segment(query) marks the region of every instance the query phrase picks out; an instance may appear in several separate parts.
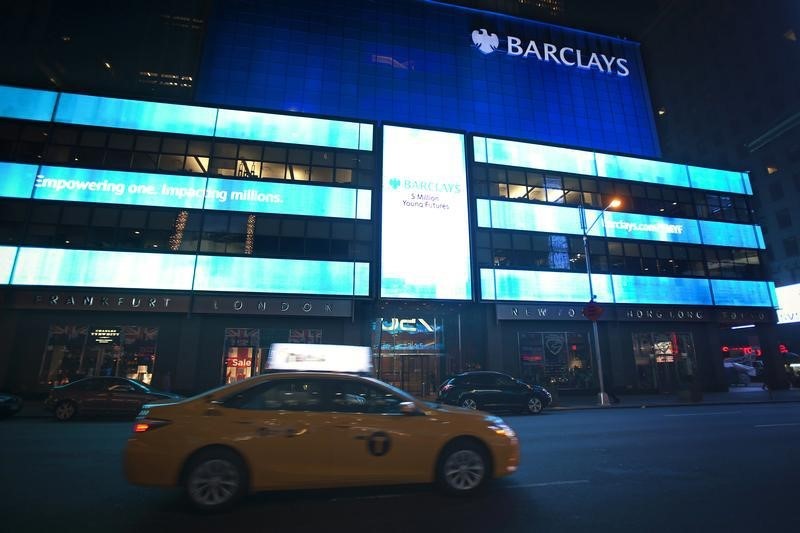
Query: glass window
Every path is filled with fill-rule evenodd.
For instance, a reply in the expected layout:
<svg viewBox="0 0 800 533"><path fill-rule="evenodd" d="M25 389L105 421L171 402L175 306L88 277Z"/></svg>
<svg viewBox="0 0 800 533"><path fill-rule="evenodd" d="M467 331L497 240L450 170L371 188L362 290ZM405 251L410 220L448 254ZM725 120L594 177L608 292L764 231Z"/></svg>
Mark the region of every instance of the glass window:
<svg viewBox="0 0 800 533"><path fill-rule="evenodd" d="M400 403L406 400L386 389L370 384L355 380L333 380L329 382L331 402L331 409L336 412L366 413L379 414L389 414L400 413Z"/></svg>
<svg viewBox="0 0 800 533"><path fill-rule="evenodd" d="M260 384L240 393L225 401L224 406L231 408L254 410L318 411L323 410L324 405L323 384L315 379L291 378L293 379L283 379Z"/></svg>

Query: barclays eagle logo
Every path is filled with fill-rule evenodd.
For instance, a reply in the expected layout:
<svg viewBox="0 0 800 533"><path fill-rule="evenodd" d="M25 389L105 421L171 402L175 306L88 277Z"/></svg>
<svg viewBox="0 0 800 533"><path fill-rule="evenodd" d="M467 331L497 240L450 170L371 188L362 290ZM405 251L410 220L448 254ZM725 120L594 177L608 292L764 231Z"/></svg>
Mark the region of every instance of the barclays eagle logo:
<svg viewBox="0 0 800 533"><path fill-rule="evenodd" d="M497 49L499 45L499 41L498 36L494 33L490 33L485 29L473 30L472 34L472 40L475 45L483 54L487 54L491 53Z"/></svg>
<svg viewBox="0 0 800 533"><path fill-rule="evenodd" d="M389 180L389 184L392 188L396 190L400 185L400 180L396 178L393 178Z"/></svg>

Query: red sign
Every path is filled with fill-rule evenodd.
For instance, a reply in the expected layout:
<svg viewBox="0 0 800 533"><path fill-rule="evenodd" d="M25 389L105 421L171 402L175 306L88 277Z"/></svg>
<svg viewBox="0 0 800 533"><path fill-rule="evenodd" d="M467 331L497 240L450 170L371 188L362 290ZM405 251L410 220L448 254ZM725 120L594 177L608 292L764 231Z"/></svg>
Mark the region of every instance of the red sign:
<svg viewBox="0 0 800 533"><path fill-rule="evenodd" d="M592 301L590 302L583 308L582 313L588 320L594 321L598 320L604 311L603 307Z"/></svg>

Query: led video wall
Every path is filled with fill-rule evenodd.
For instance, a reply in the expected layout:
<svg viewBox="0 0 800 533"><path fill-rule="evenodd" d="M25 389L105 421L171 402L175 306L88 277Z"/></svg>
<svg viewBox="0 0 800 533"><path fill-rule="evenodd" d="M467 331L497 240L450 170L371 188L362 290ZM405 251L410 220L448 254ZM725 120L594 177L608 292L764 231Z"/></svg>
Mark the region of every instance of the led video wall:
<svg viewBox="0 0 800 533"><path fill-rule="evenodd" d="M759 281L727 280L597 274L592 274L592 288L598 302L624 304L660 304L775 307L777 303L773 282ZM529 271L497 269L480 269L481 299L489 301L510 301L531 302L538 301L561 302L586 302L590 300L589 293L588 276L582 273Z"/></svg>
<svg viewBox="0 0 800 533"><path fill-rule="evenodd" d="M352 296L369 296L369 263L236 257L61 249L0 247L0 278L13 285L85 287L108 288L250 292Z"/></svg>
<svg viewBox="0 0 800 533"><path fill-rule="evenodd" d="M451 133L391 126L385 126L383 132L382 220L381 273L380 292L382 298L413 298L467 300L472 298L471 264L464 142L463 135Z"/></svg>
<svg viewBox="0 0 800 533"><path fill-rule="evenodd" d="M474 156L475 162L511 166L633 181L643 183L684 187L744 194L753 194L747 173L696 167L660 161L651 160L521 142L481 137L473 137Z"/></svg>
<svg viewBox="0 0 800 533"><path fill-rule="evenodd" d="M601 210L585 209L589 236L694 244L699 244L760 249L765 248L763 236L758 226L744 224L654 216L612 211L606 211L601 215ZM572 207L494 200L476 199L477 226L485 228L583 235L580 219L580 209Z"/></svg>

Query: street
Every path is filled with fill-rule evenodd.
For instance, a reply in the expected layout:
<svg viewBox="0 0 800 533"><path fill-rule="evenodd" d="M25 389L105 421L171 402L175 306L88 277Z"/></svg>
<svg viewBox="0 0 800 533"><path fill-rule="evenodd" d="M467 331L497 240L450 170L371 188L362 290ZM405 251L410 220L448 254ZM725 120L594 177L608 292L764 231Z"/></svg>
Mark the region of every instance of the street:
<svg viewBox="0 0 800 533"><path fill-rule="evenodd" d="M427 486L396 487L254 494L228 514L206 516L194 514L183 504L178 491L128 486L121 473L121 452L131 427L131 421L85 420L62 424L46 418L13 418L0 423L0 476L4 490L0 508L3 532L49 531L56 532L190 531L195 532L249 531L457 532L500 531L518 532L577 531L761 531L794 528L798 487L797 444L800 440L800 403L775 404L549 411L539 416L506 416L507 422L517 431L522 443L522 464L518 473L490 484L482 495L468 499L446 497Z"/></svg>

